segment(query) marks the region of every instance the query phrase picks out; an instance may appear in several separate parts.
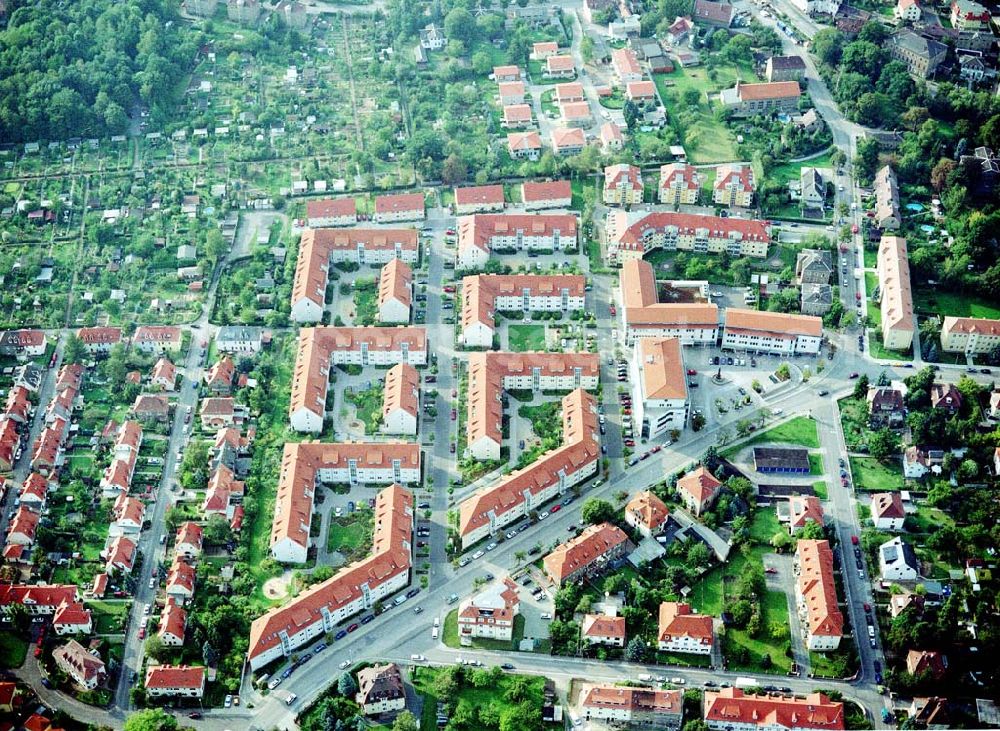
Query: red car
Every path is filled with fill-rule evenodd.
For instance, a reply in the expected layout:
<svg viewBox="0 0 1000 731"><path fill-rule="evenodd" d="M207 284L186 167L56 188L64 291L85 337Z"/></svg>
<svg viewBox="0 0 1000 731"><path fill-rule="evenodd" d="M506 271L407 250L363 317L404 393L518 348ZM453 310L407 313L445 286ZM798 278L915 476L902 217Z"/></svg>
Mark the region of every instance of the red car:
<svg viewBox="0 0 1000 731"><path fill-rule="evenodd" d="M457 419L457 411L453 408L450 413L450 417L453 422Z"/></svg>
<svg viewBox="0 0 1000 731"><path fill-rule="evenodd" d="M355 631L359 628L359 624L357 623L353 623L347 628L347 632L350 633Z"/></svg>
<svg viewBox="0 0 1000 731"><path fill-rule="evenodd" d="M871 612L871 607L869 603L864 603L863 606L864 611L867 613Z"/></svg>
<svg viewBox="0 0 1000 731"><path fill-rule="evenodd" d="M777 573L777 569L773 567L769 567L765 569L765 573L770 574L775 574Z"/></svg>
<svg viewBox="0 0 1000 731"><path fill-rule="evenodd" d="M861 296L860 292L857 292L856 295L856 300L859 301L861 300Z"/></svg>
<svg viewBox="0 0 1000 731"><path fill-rule="evenodd" d="M690 376L697 375L697 370L693 369L688 369L686 374Z"/></svg>
<svg viewBox="0 0 1000 731"><path fill-rule="evenodd" d="M455 286L449 285L443 287L443 291L447 293L454 293L456 290Z"/></svg>
<svg viewBox="0 0 1000 731"><path fill-rule="evenodd" d="M859 228L857 224L853 224L851 228L851 230L852 234L856 234L859 232Z"/></svg>
<svg viewBox="0 0 1000 731"><path fill-rule="evenodd" d="M859 540L857 535L852 535L851 540L851 541L853 545L857 545L859 544Z"/></svg>
<svg viewBox="0 0 1000 731"><path fill-rule="evenodd" d="M138 638L141 640L145 638L146 632L145 628L140 628L138 635Z"/></svg>
<svg viewBox="0 0 1000 731"><path fill-rule="evenodd" d="M651 453L659 453L663 447L658 445L651 450Z"/></svg>
<svg viewBox="0 0 1000 731"><path fill-rule="evenodd" d="M610 305L609 310L610 315L615 316L616 314L616 309L615 305Z"/></svg>
<svg viewBox="0 0 1000 731"><path fill-rule="evenodd" d="M623 444L628 447L634 447L635 443L633 439L623 439Z"/></svg>
<svg viewBox="0 0 1000 731"><path fill-rule="evenodd" d="M560 511L562 506L557 504L550 509L550 514L552 514L556 513Z"/></svg>
<svg viewBox="0 0 1000 731"><path fill-rule="evenodd" d="M446 235L452 236L456 235L456 231L453 229L451 229L450 228L446 230Z"/></svg>
<svg viewBox="0 0 1000 731"><path fill-rule="evenodd" d="M42 652L42 647L37 645L34 651L34 657L36 657L37 658L41 656Z"/></svg>

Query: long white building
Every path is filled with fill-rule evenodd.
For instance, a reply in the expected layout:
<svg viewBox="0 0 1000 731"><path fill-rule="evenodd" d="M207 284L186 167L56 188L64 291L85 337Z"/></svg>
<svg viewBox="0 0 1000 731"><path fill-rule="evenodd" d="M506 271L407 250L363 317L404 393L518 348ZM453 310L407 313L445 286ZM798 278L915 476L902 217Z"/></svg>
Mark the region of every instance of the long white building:
<svg viewBox="0 0 1000 731"><path fill-rule="evenodd" d="M726 308L725 313L725 324L722 342L723 349L741 350L759 353L786 355L804 354L813 355L818 354L823 340L822 319L815 316L801 315L733 308Z"/></svg>

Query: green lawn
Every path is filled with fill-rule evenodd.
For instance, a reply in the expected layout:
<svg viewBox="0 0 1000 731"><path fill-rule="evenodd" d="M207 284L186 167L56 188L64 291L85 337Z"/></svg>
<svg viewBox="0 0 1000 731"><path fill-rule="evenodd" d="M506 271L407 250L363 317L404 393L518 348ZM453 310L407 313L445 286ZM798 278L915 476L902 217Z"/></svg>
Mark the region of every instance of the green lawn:
<svg viewBox="0 0 1000 731"><path fill-rule="evenodd" d="M816 424L814 420L804 416L800 416L758 434L748 441L728 451L734 453L753 445L764 443L789 443L808 448L819 448L819 443Z"/></svg>
<svg viewBox="0 0 1000 731"><path fill-rule="evenodd" d="M327 551L340 551L349 561L356 560L367 554L371 546L373 527L373 513L369 510L360 510L343 517L332 517L328 526L327 543Z"/></svg>
<svg viewBox="0 0 1000 731"><path fill-rule="evenodd" d="M376 281L371 279L356 280L353 286L353 298L355 306L355 314L353 319L355 326L371 326L376 323L378 315L378 287Z"/></svg>
<svg viewBox="0 0 1000 731"><path fill-rule="evenodd" d="M822 455L818 454L809 454L810 472L811 475L820 475L824 474L824 465Z"/></svg>
<svg viewBox="0 0 1000 731"><path fill-rule="evenodd" d="M509 324L508 329L509 350L517 352L538 351L545 351L545 325L525 324Z"/></svg>
<svg viewBox="0 0 1000 731"><path fill-rule="evenodd" d="M821 500L828 500L828 494L827 483L822 480L813 483L813 487L815 495Z"/></svg>
<svg viewBox="0 0 1000 731"><path fill-rule="evenodd" d="M8 669L20 667L24 662L27 654L28 646L28 641L12 631L4 630L0 630L0 668Z"/></svg>
<svg viewBox="0 0 1000 731"><path fill-rule="evenodd" d="M729 670L747 670L755 672L786 673L790 668L791 660L785 654L785 648L788 643L788 630L789 622L787 598L784 592L767 590L762 605L762 632L760 637L751 637L746 631L732 628L728 629L723 646L738 645L746 649L750 657L747 663L739 663L729 660ZM771 668L765 668L762 663L765 656L769 656L771 660ZM785 633L782 638L776 638L770 633L775 630Z"/></svg>
<svg viewBox="0 0 1000 731"><path fill-rule="evenodd" d="M866 248L863 251L863 255L864 267L874 269L877 267L877 250Z"/></svg>
<svg viewBox="0 0 1000 731"><path fill-rule="evenodd" d="M126 617L130 607L130 602L90 601L85 603L92 611L96 634L119 634L123 632Z"/></svg>
<svg viewBox="0 0 1000 731"><path fill-rule="evenodd" d="M919 287L914 289L914 310L920 314L938 314L945 316L975 317L996 319L1000 318L1000 306L970 295L950 292L945 292L926 287Z"/></svg>
<svg viewBox="0 0 1000 731"><path fill-rule="evenodd" d="M873 330L869 330L868 344L869 352L872 358L883 360L911 361L913 356L912 347L906 351L902 351L892 350L885 348L882 342L880 332Z"/></svg>
<svg viewBox="0 0 1000 731"><path fill-rule="evenodd" d="M891 464L884 464L870 457L851 456L850 460L851 470L856 489L871 491L898 490L903 487L902 464L898 461Z"/></svg>
<svg viewBox="0 0 1000 731"><path fill-rule="evenodd" d="M654 74L653 78L667 111L668 119L673 119L680 112L688 108L682 100L686 89L696 89L700 94L700 100L697 106L698 118L694 129L687 130L687 139L682 140L691 163L711 163L733 161L737 156L734 139L730 131L723 122L715 118L713 112L720 106L717 100L709 100L709 95L716 95L721 89L733 86L738 75L744 79L755 79L751 69L739 69L729 66L717 66L714 70L716 74L716 82L708 78L708 69L703 67L679 68L668 74Z"/></svg>
<svg viewBox="0 0 1000 731"><path fill-rule="evenodd" d="M771 179L783 182L787 182L799 179L802 167L807 167L828 168L832 167L832 149L824 154L810 160L799 162L791 162L780 165L772 169L769 175Z"/></svg>
<svg viewBox="0 0 1000 731"><path fill-rule="evenodd" d="M355 405L357 418L364 423L366 434L373 434L377 432L381 423L384 390L382 386L375 385L371 388L363 391L352 392L344 391L345 400Z"/></svg>
<svg viewBox="0 0 1000 731"><path fill-rule="evenodd" d="M868 420L869 416L867 402L863 399L855 399L851 396L840 400L838 404L841 416L841 423L848 451L856 451L862 445L867 443L869 433Z"/></svg>

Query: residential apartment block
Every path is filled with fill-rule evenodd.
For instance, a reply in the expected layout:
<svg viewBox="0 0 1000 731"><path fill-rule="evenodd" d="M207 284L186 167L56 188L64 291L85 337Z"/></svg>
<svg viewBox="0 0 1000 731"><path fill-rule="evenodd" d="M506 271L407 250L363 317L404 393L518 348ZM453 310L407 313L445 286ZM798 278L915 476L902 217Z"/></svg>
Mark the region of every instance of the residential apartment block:
<svg viewBox="0 0 1000 731"><path fill-rule="evenodd" d="M684 163L675 162L661 166L660 171L658 190L658 198L660 203L671 205L693 205L698 203L702 182L702 176L694 166Z"/></svg>
<svg viewBox="0 0 1000 731"><path fill-rule="evenodd" d="M364 560L347 565L331 578L308 589L283 606L273 608L252 623L249 643L248 660L251 668L256 670L279 658L291 655L295 650L322 635L331 632L343 620L373 606L377 602L407 586L412 559L412 536L414 516L412 494L398 485L391 485L380 492L376 498L372 554ZM307 445L313 447L325 447L329 445Z"/></svg>
<svg viewBox="0 0 1000 731"><path fill-rule="evenodd" d="M291 318L298 323L317 322L321 320L326 303L325 295L330 267L334 263L349 262L361 265L385 264L395 258L412 265L418 261L418 232L412 229L355 229L341 230L309 228L303 231L300 241L299 252L292 289L291 306Z"/></svg>
<svg viewBox="0 0 1000 731"><path fill-rule="evenodd" d="M205 667L155 665L147 666L144 684L147 696L152 698L167 697L202 698L204 693L205 685Z"/></svg>
<svg viewBox="0 0 1000 731"><path fill-rule="evenodd" d="M336 365L383 366L405 363L415 366L425 365L427 361L427 341L425 328L412 327L380 328L375 327L309 327L300 329L298 350L293 373L289 411L290 424L295 431L319 433L322 429L326 408L326 398L331 368Z"/></svg>
<svg viewBox="0 0 1000 731"><path fill-rule="evenodd" d="M513 634L514 620L519 611L518 585L509 577L500 582L492 582L471 597L466 599L460 604L458 614L458 628L460 640L471 638L482 638L511 641Z"/></svg>
<svg viewBox="0 0 1000 731"><path fill-rule="evenodd" d="M577 248L577 220L575 215L565 214L479 214L459 218L456 225L458 242L456 264L458 269L479 269L485 266L492 253L512 253L531 250L538 251L556 251L571 250Z"/></svg>
<svg viewBox="0 0 1000 731"><path fill-rule="evenodd" d="M560 545L543 558L543 568L547 576L558 585L588 576L594 576L615 565L626 556L633 547L627 535L617 527L608 523L588 526L580 535Z"/></svg>
<svg viewBox="0 0 1000 731"><path fill-rule="evenodd" d="M740 688L726 688L716 691L705 691L703 705L703 719L711 731L844 731L846 727L843 703L830 701L828 697L818 692L804 696L748 695Z"/></svg>
<svg viewBox="0 0 1000 731"><path fill-rule="evenodd" d="M643 687L627 687L610 685L587 686L581 691L579 705L581 713L585 719L607 722L611 724L632 727L663 729L673 731L680 728L683 714L682 690L662 690Z"/></svg>
<svg viewBox="0 0 1000 731"><path fill-rule="evenodd" d="M877 273L879 285L881 320L881 331L884 345L887 349L905 351L911 347L915 329L912 295L906 239L895 236L882 236L877 254Z"/></svg>
<svg viewBox="0 0 1000 731"><path fill-rule="evenodd" d="M886 165L877 172L873 182L873 191L876 200L874 222L882 230L897 230L901 223L901 217L898 184L895 172L890 166Z"/></svg>
<svg viewBox="0 0 1000 731"><path fill-rule="evenodd" d="M582 275L564 275L520 274L507 275L494 274L466 276L462 282L462 305L459 341L469 347L492 348L496 329L496 312L519 312L527 314L534 312L556 312L567 313L581 311L585 306L586 278Z"/></svg>
<svg viewBox="0 0 1000 731"><path fill-rule="evenodd" d="M696 614L688 603L662 602L659 607L657 645L660 650L679 653L707 655L711 654L714 641L713 617Z"/></svg>
<svg viewBox="0 0 1000 731"><path fill-rule="evenodd" d="M377 301L378 321L384 324L405 324L409 323L412 300L412 289L413 275L412 268L402 260L394 258L381 269L378 282L378 297Z"/></svg>
<svg viewBox="0 0 1000 731"><path fill-rule="evenodd" d="M689 251L697 253L728 253L734 256L766 257L771 239L769 223L762 221L661 211L648 213L612 210L607 213L606 231L610 262L622 262L636 258L656 249Z"/></svg>
<svg viewBox="0 0 1000 731"><path fill-rule="evenodd" d="M309 228L317 228L347 226L354 226L357 222L357 210L355 198L341 198L338 199L309 200L306 205L306 221Z"/></svg>
<svg viewBox="0 0 1000 731"><path fill-rule="evenodd" d="M569 208L572 201L572 191L570 181L565 180L546 182L533 182L527 181L521 184L521 198L524 208L528 211L552 208Z"/></svg>
<svg viewBox="0 0 1000 731"><path fill-rule="evenodd" d="M684 345L699 345L714 346L717 342L720 330L718 306L714 304L682 303L659 303L658 291L652 264L640 258L629 258L622 263L620 274L620 288L622 295L622 315L625 345L632 346L639 338L677 338Z"/></svg>
<svg viewBox="0 0 1000 731"><path fill-rule="evenodd" d="M396 442L352 443L285 443L275 503L271 534L269 543L271 555L281 563L300 564L306 562L310 541L310 529L316 491L320 484L389 484L393 485L418 483L421 475L421 455L419 444Z"/></svg>
<svg viewBox="0 0 1000 731"><path fill-rule="evenodd" d="M405 363L398 363L386 372L384 385L381 429L382 433L394 435L413 436L417 434L419 410L420 375L414 367Z"/></svg>
<svg viewBox="0 0 1000 731"><path fill-rule="evenodd" d="M798 571L796 586L796 600L807 648L811 651L829 651L837 649L844 631L844 619L838 605L834 573L834 555L827 540L798 540L796 551L796 563Z"/></svg>
<svg viewBox="0 0 1000 731"><path fill-rule="evenodd" d="M674 338L654 338L644 337L636 339L629 368L633 399L635 421L640 427L640 434L642 439L654 439L673 430L684 430L688 416L687 382L681 351L681 340Z"/></svg>
<svg viewBox="0 0 1000 731"><path fill-rule="evenodd" d="M716 167L716 176L713 186L713 201L717 205L748 208L752 206L755 189L754 175L750 166L745 164L725 164Z"/></svg>
<svg viewBox="0 0 1000 731"><path fill-rule="evenodd" d="M459 528L463 549L497 532L578 484L597 474L600 457L598 421L595 399L579 387L562 399L563 445L544 454L527 467L509 474L490 487L484 488L460 504Z"/></svg>
<svg viewBox="0 0 1000 731"><path fill-rule="evenodd" d="M643 491L636 494L625 506L624 515L626 524L638 530L643 536L650 537L661 532L669 516L669 512L665 503L651 491Z"/></svg>
<svg viewBox="0 0 1000 731"><path fill-rule="evenodd" d="M456 211L458 215L463 215L480 212L502 211L505 205L504 189L502 185L487 185L485 186L459 187L454 189Z"/></svg>
<svg viewBox="0 0 1000 731"><path fill-rule="evenodd" d="M624 164L618 164L605 167L604 174L603 200L606 205L615 205L624 206L638 204L643 202L644 189L641 172L637 166Z"/></svg>
<svg viewBox="0 0 1000 731"><path fill-rule="evenodd" d="M467 448L469 456L479 460L499 460L501 456L502 395L504 390L549 391L593 390L597 388L600 368L598 353L485 352L471 354L468 361L467 428Z"/></svg>
<svg viewBox="0 0 1000 731"><path fill-rule="evenodd" d="M940 339L942 350L946 352L960 352L969 355L980 355L990 353L1000 344L1000 320L981 318L957 317L948 316L944 318Z"/></svg>
<svg viewBox="0 0 1000 731"><path fill-rule="evenodd" d="M821 317L733 308L727 308L725 312L725 322L722 344L722 349L744 350L752 352L785 355L803 354L814 355L818 353L823 340L822 321Z"/></svg>
<svg viewBox="0 0 1000 731"><path fill-rule="evenodd" d="M375 197L375 213L374 218L377 223L386 223L404 221L424 220L425 216L425 199L423 193L412 193L408 194L392 194Z"/></svg>

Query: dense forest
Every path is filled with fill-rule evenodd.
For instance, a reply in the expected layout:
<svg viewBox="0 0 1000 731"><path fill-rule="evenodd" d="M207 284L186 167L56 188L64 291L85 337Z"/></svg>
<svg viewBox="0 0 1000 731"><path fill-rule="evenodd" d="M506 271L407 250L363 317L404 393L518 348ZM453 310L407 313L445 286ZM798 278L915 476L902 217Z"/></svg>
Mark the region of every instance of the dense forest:
<svg viewBox="0 0 1000 731"><path fill-rule="evenodd" d="M124 133L135 105L141 103L149 108L151 124L157 127L168 118L177 89L197 50L197 35L177 20L175 0L14 0L8 26L0 34L0 140L9 141L62 140L78 136L97 137Z"/></svg>

